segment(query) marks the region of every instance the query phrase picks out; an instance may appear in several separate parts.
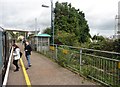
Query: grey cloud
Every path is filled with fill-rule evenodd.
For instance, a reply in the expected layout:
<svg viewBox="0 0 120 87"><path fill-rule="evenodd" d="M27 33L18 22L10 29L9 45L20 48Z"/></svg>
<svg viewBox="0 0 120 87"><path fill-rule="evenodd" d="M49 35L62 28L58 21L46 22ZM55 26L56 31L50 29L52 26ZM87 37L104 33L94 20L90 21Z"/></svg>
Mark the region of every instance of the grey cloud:
<svg viewBox="0 0 120 87"><path fill-rule="evenodd" d="M7 27L29 29L33 30L35 27L35 18L39 19L38 20L38 28L40 28L42 30L47 27L50 27L51 18L50 15L50 8L42 8L41 5L44 4L51 6L50 5L50 0L0 0L0 25ZM94 8L97 8L97 4L101 7L99 3L96 2L100 2L102 1L98 1L92 0L93 1L85 0L87 1L80 0L76 1L72 0L59 0L60 2L65 1L63 2L67 1L72 3L72 6L74 6L78 8L82 11L82 9L84 13L85 12L86 17L91 30L93 34L97 33L98 32L105 34L105 31L107 34L107 30L111 32L111 35L114 30L114 18L112 18L114 14L116 13L114 12L109 13L110 11L114 11L112 9L108 11L108 9L103 9L99 10ZM58 0L53 0L55 4L55 2ZM107 6L109 4L105 4L105 3L103 4ZM96 5L96 7L93 6ZM98 12L101 11L101 13ZM107 2L106 0L105 2ZM115 13L113 14L111 13ZM109 15L109 19L108 17ZM92 2L94 3L91 3Z"/></svg>
<svg viewBox="0 0 120 87"><path fill-rule="evenodd" d="M108 18L107 16L101 17L100 18L96 16L97 17L94 17L88 18L88 23L91 28L95 29L96 28L102 30L100 29L105 30L112 29L113 30L115 25L115 21L113 17L111 16Z"/></svg>
<svg viewBox="0 0 120 87"><path fill-rule="evenodd" d="M43 8L41 8L41 6L44 2L46 3L45 1L33 0L0 0L1 4L0 2L0 25L1 25L12 28L24 28L22 29L26 28L33 29L35 26L35 20L33 19L37 18L38 20L38 27L43 28L45 28L45 26L48 27L50 26L50 7L49 9ZM49 6L50 2L50 0L48 4Z"/></svg>
<svg viewBox="0 0 120 87"><path fill-rule="evenodd" d="M92 36L99 33L101 35L108 37L112 35L114 35L115 26L115 22L114 18L110 17L109 18L103 17L102 19L100 18L93 18L89 19L88 23L89 21L90 31L92 35Z"/></svg>
<svg viewBox="0 0 120 87"><path fill-rule="evenodd" d="M114 30L114 21L105 21L107 22L102 22L104 23L98 26L98 27L103 30Z"/></svg>

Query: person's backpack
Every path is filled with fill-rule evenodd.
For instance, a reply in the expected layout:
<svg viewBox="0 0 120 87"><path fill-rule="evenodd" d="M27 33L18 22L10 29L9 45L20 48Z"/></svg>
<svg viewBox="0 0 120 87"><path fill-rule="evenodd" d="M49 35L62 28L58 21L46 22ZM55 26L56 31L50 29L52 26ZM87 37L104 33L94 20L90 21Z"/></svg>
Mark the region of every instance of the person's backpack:
<svg viewBox="0 0 120 87"><path fill-rule="evenodd" d="M20 59L22 56L22 52L20 50Z"/></svg>

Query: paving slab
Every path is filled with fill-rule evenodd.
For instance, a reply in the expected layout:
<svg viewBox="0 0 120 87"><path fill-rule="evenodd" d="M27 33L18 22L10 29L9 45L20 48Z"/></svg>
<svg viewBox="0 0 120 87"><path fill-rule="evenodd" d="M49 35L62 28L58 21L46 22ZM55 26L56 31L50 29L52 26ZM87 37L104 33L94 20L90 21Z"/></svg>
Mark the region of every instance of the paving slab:
<svg viewBox="0 0 120 87"><path fill-rule="evenodd" d="M12 60L11 62L10 69L8 79L7 85L26 85L25 79L23 74L22 67L21 66L19 61L19 67L20 67L19 71L15 72L14 73L15 67L12 63Z"/></svg>

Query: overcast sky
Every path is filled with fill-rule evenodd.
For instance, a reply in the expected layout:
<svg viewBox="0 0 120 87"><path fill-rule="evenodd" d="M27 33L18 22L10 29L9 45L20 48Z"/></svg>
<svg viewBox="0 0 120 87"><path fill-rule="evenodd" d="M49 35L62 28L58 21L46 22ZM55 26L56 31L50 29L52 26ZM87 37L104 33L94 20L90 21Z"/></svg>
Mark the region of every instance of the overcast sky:
<svg viewBox="0 0 120 87"><path fill-rule="evenodd" d="M7 28L28 29L35 30L35 18L37 18L37 24L38 30L42 30L47 27L50 27L51 16L50 15L51 9L49 8L44 8L40 6L43 4L50 6L51 5L50 0L0 0L0 26ZM55 4L56 1L63 2L67 2L73 4L71 5L77 9L79 9L78 8L85 13L86 20L88 21L88 24L90 28L90 33L92 36L99 33L99 35L108 36L112 36L115 32L115 15L119 14L118 13L118 1L120 0L53 0L54 4Z"/></svg>

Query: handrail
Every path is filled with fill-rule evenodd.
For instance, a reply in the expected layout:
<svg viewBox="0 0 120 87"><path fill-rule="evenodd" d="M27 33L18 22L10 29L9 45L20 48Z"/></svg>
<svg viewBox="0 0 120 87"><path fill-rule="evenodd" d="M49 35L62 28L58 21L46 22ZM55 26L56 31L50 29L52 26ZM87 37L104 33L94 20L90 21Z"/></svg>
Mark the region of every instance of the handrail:
<svg viewBox="0 0 120 87"><path fill-rule="evenodd" d="M69 67L71 71L72 70L76 72L76 71L81 75L86 76L84 77L89 77L105 85L111 86L116 85L117 87L120 83L120 72L119 74L120 66L120 60L118 58L120 57L120 53L116 52L105 51L101 50L90 49L86 48L76 47L64 45L54 44L52 44L49 51L45 50L46 51L41 51L40 49L40 52L49 57L54 59L61 65L65 67Z"/></svg>
<svg viewBox="0 0 120 87"><path fill-rule="evenodd" d="M109 53L113 54L120 55L120 53L116 52L105 51L101 50L91 49L86 48L76 47L64 45L53 44L55 45L62 46L64 46L72 48L81 49L91 51L101 52L105 53Z"/></svg>

